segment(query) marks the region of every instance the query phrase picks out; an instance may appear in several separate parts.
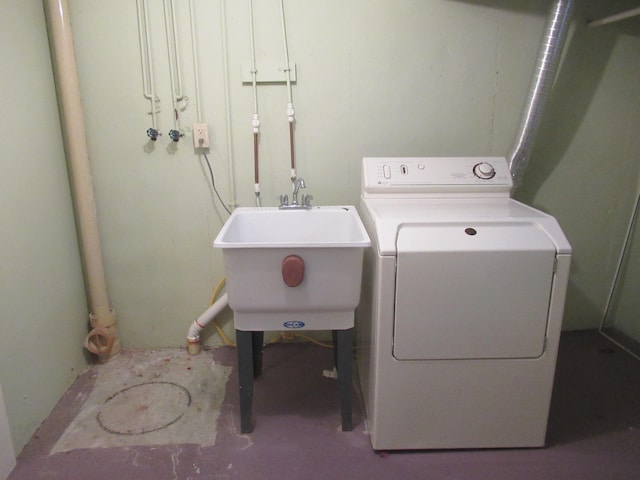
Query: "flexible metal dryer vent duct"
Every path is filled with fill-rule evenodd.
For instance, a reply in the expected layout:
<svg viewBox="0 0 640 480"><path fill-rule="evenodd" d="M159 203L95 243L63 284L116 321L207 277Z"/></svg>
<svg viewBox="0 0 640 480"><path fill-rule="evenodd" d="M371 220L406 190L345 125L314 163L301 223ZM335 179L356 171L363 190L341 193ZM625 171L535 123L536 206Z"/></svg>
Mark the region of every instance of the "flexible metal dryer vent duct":
<svg viewBox="0 0 640 480"><path fill-rule="evenodd" d="M569 27L574 4L573 0L557 0L552 4L538 55L534 72L516 136L508 157L509 167L513 180L514 189L520 186L521 180L530 158L536 135L540 125L544 109L552 88Z"/></svg>

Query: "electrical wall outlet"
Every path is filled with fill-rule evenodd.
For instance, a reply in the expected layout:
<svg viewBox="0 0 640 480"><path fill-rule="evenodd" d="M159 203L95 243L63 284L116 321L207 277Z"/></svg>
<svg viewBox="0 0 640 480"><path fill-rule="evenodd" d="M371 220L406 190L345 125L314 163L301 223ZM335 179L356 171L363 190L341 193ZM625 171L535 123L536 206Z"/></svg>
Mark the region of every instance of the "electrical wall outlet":
<svg viewBox="0 0 640 480"><path fill-rule="evenodd" d="M209 138L208 127L206 123L194 123L193 128L193 140L195 148L209 148L210 146Z"/></svg>

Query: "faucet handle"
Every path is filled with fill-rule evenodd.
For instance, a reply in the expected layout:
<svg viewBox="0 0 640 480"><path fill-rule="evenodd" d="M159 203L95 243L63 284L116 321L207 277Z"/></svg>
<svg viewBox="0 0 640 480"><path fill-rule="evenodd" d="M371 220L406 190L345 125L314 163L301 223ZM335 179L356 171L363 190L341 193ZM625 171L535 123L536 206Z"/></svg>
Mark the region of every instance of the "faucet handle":
<svg viewBox="0 0 640 480"><path fill-rule="evenodd" d="M311 206L311 200L313 199L313 195L309 194L303 194L302 197L302 201L303 205L307 206Z"/></svg>
<svg viewBox="0 0 640 480"><path fill-rule="evenodd" d="M288 195L286 194L281 194L280 197L280 206L288 205Z"/></svg>

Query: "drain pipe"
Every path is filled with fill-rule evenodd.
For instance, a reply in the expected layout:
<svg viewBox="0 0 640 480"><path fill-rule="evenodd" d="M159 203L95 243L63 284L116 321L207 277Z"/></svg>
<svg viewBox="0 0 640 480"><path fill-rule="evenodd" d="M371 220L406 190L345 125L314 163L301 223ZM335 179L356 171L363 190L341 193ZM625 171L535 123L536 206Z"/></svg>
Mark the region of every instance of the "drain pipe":
<svg viewBox="0 0 640 480"><path fill-rule="evenodd" d="M85 348L97 355L100 362L105 362L113 355L120 351L120 342L117 335L115 311L110 308L106 285L97 220L88 153L80 92L75 59L68 4L66 0L44 0L51 54L60 111L64 142L68 159L72 186L73 198L86 286L91 310L89 317L92 329L85 341Z"/></svg>
<svg viewBox="0 0 640 480"><path fill-rule="evenodd" d="M200 332L223 310L228 306L228 295L225 293L193 322L188 331L187 336L187 349L189 354L194 355L200 353Z"/></svg>
<svg viewBox="0 0 640 480"><path fill-rule="evenodd" d="M520 186L524 172L529 161L538 129L541 123L542 116L552 89L569 27L574 4L573 0L556 0L551 7L544 34L540 47L534 73L530 84L526 102L523 111L513 145L508 156L509 167L513 180L513 190Z"/></svg>

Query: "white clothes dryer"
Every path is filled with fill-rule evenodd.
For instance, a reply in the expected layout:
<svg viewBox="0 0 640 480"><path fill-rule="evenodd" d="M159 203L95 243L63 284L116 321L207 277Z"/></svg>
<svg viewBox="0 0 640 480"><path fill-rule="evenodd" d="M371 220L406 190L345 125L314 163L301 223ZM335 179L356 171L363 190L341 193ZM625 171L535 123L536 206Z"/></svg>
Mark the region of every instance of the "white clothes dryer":
<svg viewBox="0 0 640 480"><path fill-rule="evenodd" d="M572 249L555 218L510 198L512 183L506 159L498 157L451 157L447 158L364 158L362 174L362 194L359 212L374 246L365 253L361 303L356 316L357 364L366 413L366 422L374 450L536 447L544 445Z"/></svg>

